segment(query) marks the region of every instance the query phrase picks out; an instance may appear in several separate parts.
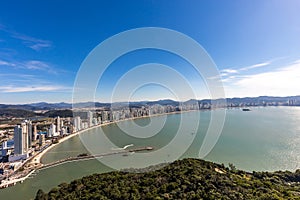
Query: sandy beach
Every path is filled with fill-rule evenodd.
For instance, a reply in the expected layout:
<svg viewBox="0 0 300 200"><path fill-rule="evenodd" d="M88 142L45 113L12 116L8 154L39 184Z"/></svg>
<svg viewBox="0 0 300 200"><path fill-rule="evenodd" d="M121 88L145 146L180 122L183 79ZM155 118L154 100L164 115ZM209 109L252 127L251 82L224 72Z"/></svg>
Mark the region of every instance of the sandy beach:
<svg viewBox="0 0 300 200"><path fill-rule="evenodd" d="M167 113L156 114L154 115L137 117L124 119L116 121L110 122L105 123L90 127L86 129L78 131L60 139L58 143L50 145L50 146L35 156L32 160L33 164L34 163L42 164L41 160L42 158L46 153L57 145L73 137L85 132L86 131L99 127L100 127L112 124L124 121L140 119L145 118L156 117L166 115L175 114L179 114L187 112L195 111L199 111L197 110L189 110L187 111L179 111Z"/></svg>

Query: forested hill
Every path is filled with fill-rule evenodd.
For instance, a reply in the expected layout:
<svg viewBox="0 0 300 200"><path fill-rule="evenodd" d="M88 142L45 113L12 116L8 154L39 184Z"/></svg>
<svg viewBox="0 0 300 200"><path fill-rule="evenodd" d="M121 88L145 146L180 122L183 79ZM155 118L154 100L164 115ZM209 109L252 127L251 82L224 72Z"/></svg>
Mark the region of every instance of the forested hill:
<svg viewBox="0 0 300 200"><path fill-rule="evenodd" d="M202 199L263 199L267 200L278 199L300 199L300 169L294 173L290 172L276 172L272 173L264 172L258 172L248 173L243 171L237 170L232 165L230 169L221 165L197 159L185 159L177 161L158 170L143 173L113 172L102 174L96 174L73 181L69 184L65 183L60 184L57 188L53 188L49 193L45 193L41 190L38 191L35 199L39 200L50 199L121 199Z"/></svg>

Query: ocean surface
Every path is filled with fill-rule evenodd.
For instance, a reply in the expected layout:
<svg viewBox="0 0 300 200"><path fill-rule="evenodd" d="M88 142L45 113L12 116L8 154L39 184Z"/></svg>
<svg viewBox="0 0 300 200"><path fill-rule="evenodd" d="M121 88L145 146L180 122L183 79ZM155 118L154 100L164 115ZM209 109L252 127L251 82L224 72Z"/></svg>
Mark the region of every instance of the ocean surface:
<svg viewBox="0 0 300 200"><path fill-rule="evenodd" d="M222 112L222 110L215 110L211 111L198 111L167 115L119 122L87 131L79 136L75 136L51 149L42 159L43 164L84 153L90 154L111 152L126 145L133 144L132 148L144 146L154 146L154 152L144 152L127 155L114 155L97 159L67 163L40 171L22 183L10 188L0 190L0 199L33 199L38 189L47 191L63 182L68 182L95 173L103 173L119 168L141 167L188 157L197 158L207 130L211 121L212 112ZM300 168L300 107L259 107L251 108L251 112L244 112L239 109L227 109L224 127L216 144L210 153L203 159L223 164L233 163L237 168L249 171L270 171L285 170L294 171ZM173 143L178 135L183 135L182 142ZM197 124L196 131L190 128ZM180 122L185 118L184 124ZM198 124L197 118L201 119ZM155 134L148 132L152 130Z"/></svg>

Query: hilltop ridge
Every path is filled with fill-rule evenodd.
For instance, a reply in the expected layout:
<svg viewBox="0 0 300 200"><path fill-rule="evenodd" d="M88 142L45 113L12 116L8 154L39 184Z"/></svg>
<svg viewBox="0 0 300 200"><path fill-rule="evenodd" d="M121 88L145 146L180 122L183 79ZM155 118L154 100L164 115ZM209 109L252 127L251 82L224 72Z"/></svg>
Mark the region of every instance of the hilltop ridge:
<svg viewBox="0 0 300 200"><path fill-rule="evenodd" d="M238 200L243 199L300 199L300 169L295 172L255 172L251 173L235 169L233 165L229 168L222 165L198 159L185 159L176 161L157 170L148 172L144 169L142 173L135 173L141 170L128 170L131 172L118 171L102 174L96 174L75 180L68 184L63 183L45 194L41 189L37 193L35 200L59 199L154 199L234 199ZM150 167L155 169L155 166Z"/></svg>

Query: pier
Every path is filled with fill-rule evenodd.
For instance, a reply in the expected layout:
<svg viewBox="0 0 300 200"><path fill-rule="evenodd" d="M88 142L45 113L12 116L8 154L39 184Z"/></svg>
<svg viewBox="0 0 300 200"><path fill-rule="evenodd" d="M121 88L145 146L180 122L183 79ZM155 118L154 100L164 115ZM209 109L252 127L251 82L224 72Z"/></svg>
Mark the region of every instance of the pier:
<svg viewBox="0 0 300 200"><path fill-rule="evenodd" d="M148 147L139 147L127 150L125 147L125 149L116 151L99 154L92 155L88 155L73 157L66 158L61 160L46 164L44 164L37 166L29 171L29 173L24 172L24 171L17 173L21 175L15 177L11 176L7 179L1 181L0 188L0 189L15 185L16 183L21 182L21 183L32 175L34 174L34 172L59 165L70 162L77 161L93 159L106 156L122 154L130 153L134 152L149 151L153 150L154 148L150 146L146 146Z"/></svg>
<svg viewBox="0 0 300 200"><path fill-rule="evenodd" d="M147 147L141 147L128 150L122 150L111 152L99 154L91 155L82 156L72 157L66 158L61 160L46 164L43 165L38 168L40 170L51 167L55 166L69 162L83 160L87 160L101 157L113 155L122 154L130 152L150 151L154 149L154 148L149 146Z"/></svg>

